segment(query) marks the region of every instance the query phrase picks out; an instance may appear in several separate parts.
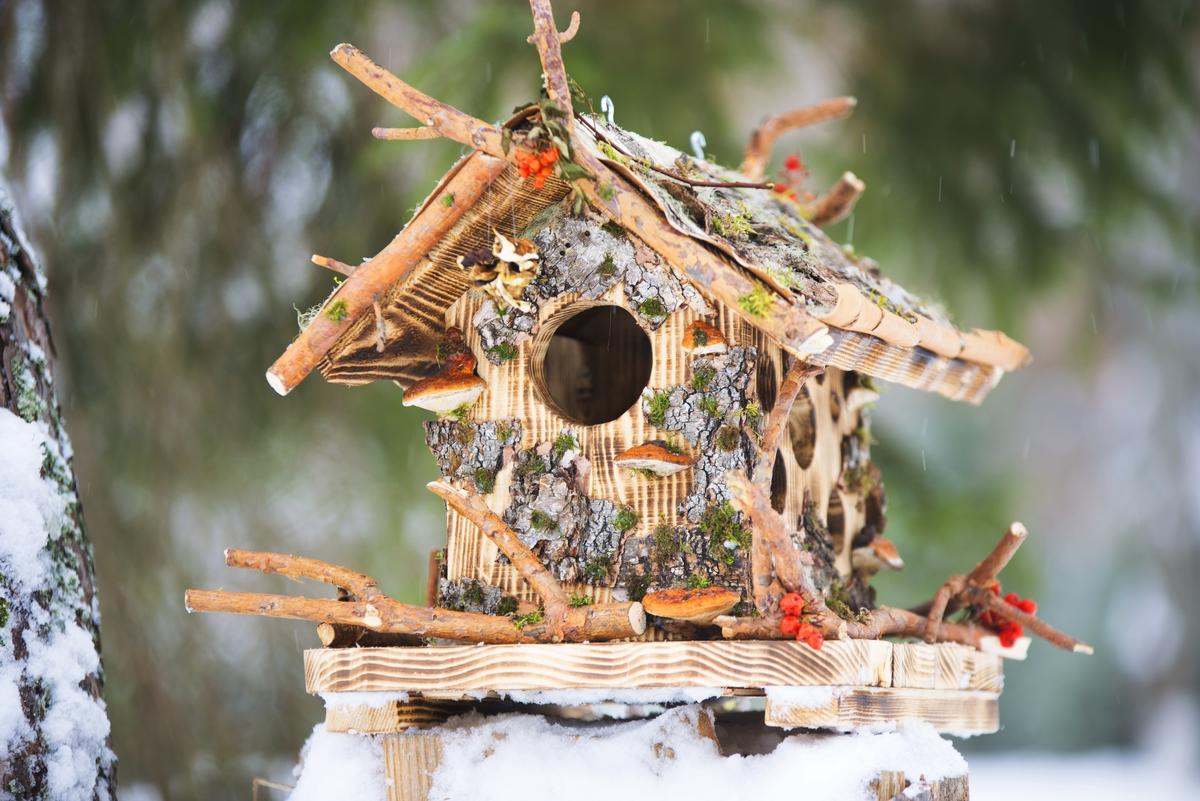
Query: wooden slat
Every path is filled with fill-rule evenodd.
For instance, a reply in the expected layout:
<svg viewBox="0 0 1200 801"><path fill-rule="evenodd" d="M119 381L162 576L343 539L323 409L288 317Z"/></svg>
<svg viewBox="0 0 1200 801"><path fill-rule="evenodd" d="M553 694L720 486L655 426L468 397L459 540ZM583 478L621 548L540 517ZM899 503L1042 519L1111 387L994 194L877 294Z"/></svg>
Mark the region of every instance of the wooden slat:
<svg viewBox="0 0 1200 801"><path fill-rule="evenodd" d="M894 644L893 657L893 686L924 689L945 689L950 690L967 689L1000 692L1003 688L1003 670L1001 657L964 646L949 643L932 646L922 643Z"/></svg>
<svg viewBox="0 0 1200 801"><path fill-rule="evenodd" d="M428 797L433 781L433 774L440 763L443 751L441 735L433 733L410 732L402 734L387 735L383 737L384 766L387 778L388 801L425 801Z"/></svg>
<svg viewBox="0 0 1200 801"><path fill-rule="evenodd" d="M327 731L369 733L398 732L416 728L425 728L443 723L450 717L468 710L466 705L452 701L433 700L417 698L406 702L392 701L382 705L371 706L360 704L331 704L327 707L325 725Z"/></svg>
<svg viewBox="0 0 1200 801"><path fill-rule="evenodd" d="M999 727L998 694L974 690L939 690L896 688L848 688L830 687L829 699L812 705L783 702L767 698L764 719L767 725L785 728L831 728L839 730L849 730L857 727L922 721L930 723L937 731L964 736L996 732Z"/></svg>
<svg viewBox="0 0 1200 801"><path fill-rule="evenodd" d="M802 643L787 641L688 641L653 643L600 643L329 649L305 651L306 688L311 692L463 690L543 690L581 688L710 687L735 688L775 686L844 684L860 686L887 686L892 679L891 644L878 641L828 641L819 652Z"/></svg>

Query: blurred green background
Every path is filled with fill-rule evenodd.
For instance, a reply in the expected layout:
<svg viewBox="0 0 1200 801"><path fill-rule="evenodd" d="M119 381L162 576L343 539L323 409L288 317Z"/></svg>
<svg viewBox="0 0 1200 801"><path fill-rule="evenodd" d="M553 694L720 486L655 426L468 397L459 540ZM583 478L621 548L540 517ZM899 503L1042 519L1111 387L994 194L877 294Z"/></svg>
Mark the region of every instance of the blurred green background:
<svg viewBox="0 0 1200 801"><path fill-rule="evenodd" d="M539 70L524 2L174 2L54 3L47 0L0 0L0 162L49 271L60 380L100 580L107 696L126 795L142 799L247 798L252 775L288 782L296 751L323 711L303 693L300 651L316 642L311 625L184 614L186 586L281 590L283 583L224 569L221 549L235 545L306 553L370 571L398 598L421 599L427 550L443 540L441 505L421 487L436 471L421 439L421 412L403 409L395 386L348 389L310 380L284 401L271 393L261 374L296 332L295 313L326 296L331 277L306 261L314 250L352 263L381 249L459 151L448 142L376 143L370 127L411 123L327 60L332 45L351 40L418 88L488 120L537 95ZM1006 379L979 410L896 387L886 392L876 417L876 450L890 495L890 533L909 567L880 581L882 600L903 605L928 597L940 580L978 560L1012 518L1024 520L1034 536L1006 573L1008 587L1040 600L1045 617L1098 646L1090 660L1035 644L1027 663L1010 665L1001 734L963 743L967 755L988 749L1160 748L1164 739L1196 765L1200 671L1200 303L1200 11L1193 2L801 2L584 0L557 4L561 28L574 7L583 13L582 31L564 50L569 71L593 97L612 96L618 124L685 148L692 130L704 130L712 157L733 165L760 116L845 92L861 100L853 118L783 139L775 158L801 151L818 190L851 168L869 187L853 218L830 229L915 292L944 301L961 324L1002 327L1032 347L1035 365Z"/></svg>

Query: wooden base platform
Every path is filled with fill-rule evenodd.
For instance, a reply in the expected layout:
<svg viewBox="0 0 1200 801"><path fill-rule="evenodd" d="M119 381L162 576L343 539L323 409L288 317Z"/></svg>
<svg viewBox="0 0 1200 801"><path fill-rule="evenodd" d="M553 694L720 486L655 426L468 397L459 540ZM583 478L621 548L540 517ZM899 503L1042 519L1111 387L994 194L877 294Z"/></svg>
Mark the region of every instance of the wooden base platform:
<svg viewBox="0 0 1200 801"><path fill-rule="evenodd" d="M511 694L519 701L567 706L604 701L630 702L629 691L640 691L638 703L653 703L701 689L709 696L766 695L764 722L772 727L847 730L860 726L925 721L944 733L963 735L989 733L998 730L998 698L1004 682L1000 657L957 645L896 644L880 641L848 640L827 642L820 651L793 641L698 641L316 649L304 653L307 691L324 694L329 702L327 725L333 731L396 732L433 725L486 699L502 699ZM347 704L335 701L338 693L405 693L404 701L347 696ZM586 701L572 700L572 690L589 690ZM771 688L811 688L815 691L797 694Z"/></svg>

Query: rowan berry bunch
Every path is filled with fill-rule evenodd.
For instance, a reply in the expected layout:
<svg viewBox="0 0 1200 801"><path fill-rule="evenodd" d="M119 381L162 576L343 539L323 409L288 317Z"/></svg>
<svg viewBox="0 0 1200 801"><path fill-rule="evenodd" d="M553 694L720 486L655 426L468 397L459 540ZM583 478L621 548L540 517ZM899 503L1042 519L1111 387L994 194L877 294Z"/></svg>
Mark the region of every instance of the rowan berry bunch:
<svg viewBox="0 0 1200 801"><path fill-rule="evenodd" d="M980 615L980 623L997 631L1001 646L1007 648L1012 647L1024 633L1024 627L1018 622L1005 619L993 612L987 611ZM1028 614L1036 614L1037 604L1033 599L1021 598L1016 592L1010 592L1003 598L1008 604ZM992 585L991 590L996 596L1000 596L1002 591L998 581Z"/></svg>
<svg viewBox="0 0 1200 801"><path fill-rule="evenodd" d="M795 202L800 202L811 199L810 193L804 192L802 187L809 174L807 169L797 154L791 154L784 161L784 169L779 172L779 180L774 183L774 191L784 197Z"/></svg>
<svg viewBox="0 0 1200 801"><path fill-rule="evenodd" d="M531 179L534 189L540 189L544 186L546 178L554 172L555 165L559 158L559 151L557 147L553 146L547 149L539 151L522 150L517 152L515 158L521 177Z"/></svg>
<svg viewBox="0 0 1200 801"><path fill-rule="evenodd" d="M804 606L803 597L799 593L791 592L784 595L780 601L780 608L784 615L780 625L781 633L797 640L805 642L816 651L822 647L824 639L820 630L801 618Z"/></svg>

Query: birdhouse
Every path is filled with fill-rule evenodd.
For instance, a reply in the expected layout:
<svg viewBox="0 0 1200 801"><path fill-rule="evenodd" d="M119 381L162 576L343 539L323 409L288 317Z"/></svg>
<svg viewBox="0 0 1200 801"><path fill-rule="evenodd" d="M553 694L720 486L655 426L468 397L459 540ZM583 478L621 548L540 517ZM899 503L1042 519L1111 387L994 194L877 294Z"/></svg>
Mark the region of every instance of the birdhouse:
<svg viewBox="0 0 1200 801"><path fill-rule="evenodd" d="M535 43L542 58L547 93L502 124L488 124L421 94L347 44L333 50L333 60L423 126L375 131L383 139L450 138L468 147L387 248L356 266L314 256L346 276L266 375L283 396L314 370L336 385L392 381L404 405L429 410L430 489L447 502L446 545L432 557L428 606L412 606L388 597L364 574L300 557L230 551L229 564L324 581L340 588L338 601L191 592L189 607L315 620L324 646L305 657L311 692L405 692L385 718L362 710L339 718L347 729L390 731L423 725L449 702L589 688L605 692L710 686L736 697L764 696L767 724L812 729L921 719L949 732L994 731L1003 656L1023 657L1028 629L1065 648L1088 648L1037 619L1031 601L1000 594L997 574L1026 536L1017 523L972 572L950 578L924 607L907 611L880 604L870 579L905 563L888 537L884 479L871 459L870 411L884 382L936 393L954 401L979 405L1004 374L1028 363L1028 350L1001 332L966 328L884 276L875 262L832 240L823 228L850 214L864 184L849 172L820 196L807 193L795 158L775 180L763 177L774 140L784 130L849 114L854 100L845 97L767 119L755 130L740 168L729 168L624 130L571 96L560 51L547 3L534 0ZM838 687L840 693L802 702L772 687Z"/></svg>

